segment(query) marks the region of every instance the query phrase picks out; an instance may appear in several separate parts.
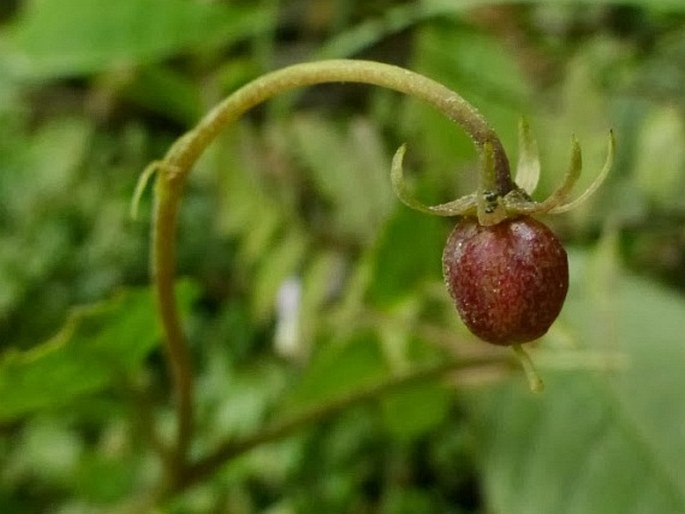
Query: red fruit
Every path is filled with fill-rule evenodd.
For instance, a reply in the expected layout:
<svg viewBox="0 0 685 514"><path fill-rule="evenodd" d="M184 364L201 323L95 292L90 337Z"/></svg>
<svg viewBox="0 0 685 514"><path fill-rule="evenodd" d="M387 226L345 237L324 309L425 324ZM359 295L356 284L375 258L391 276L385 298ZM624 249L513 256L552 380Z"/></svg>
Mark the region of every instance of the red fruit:
<svg viewBox="0 0 685 514"><path fill-rule="evenodd" d="M482 340L498 345L512 345L531 341L545 334L561 310L568 288L568 266L567 255L559 239L544 224L526 216L505 220L493 226L481 226L475 218L467 217L460 221L448 238L443 255L443 270L447 287L466 326Z"/></svg>

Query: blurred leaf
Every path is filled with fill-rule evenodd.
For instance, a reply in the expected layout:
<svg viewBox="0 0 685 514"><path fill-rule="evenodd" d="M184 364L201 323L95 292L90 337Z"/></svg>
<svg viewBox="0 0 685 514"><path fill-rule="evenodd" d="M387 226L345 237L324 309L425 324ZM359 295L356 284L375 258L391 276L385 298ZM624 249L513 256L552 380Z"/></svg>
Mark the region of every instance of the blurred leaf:
<svg viewBox="0 0 685 514"><path fill-rule="evenodd" d="M679 0L555 0L554 4L562 6L565 5L580 6L585 5L593 6L608 5L633 5L675 12L685 10L685 5ZM463 10L476 7L507 4L520 4L520 0L461 0L457 5L451 0L422 0L426 5L434 9L452 7L453 10ZM537 4L550 5L550 0L532 0L528 3Z"/></svg>
<svg viewBox="0 0 685 514"><path fill-rule="evenodd" d="M142 69L135 75L135 79L125 89L125 95L148 108L186 125L193 125L202 115L202 104L199 90L191 81L179 73L175 72L172 68L160 66L149 66Z"/></svg>
<svg viewBox="0 0 685 514"><path fill-rule="evenodd" d="M283 368L267 361L249 364L243 369L237 369L228 364L225 356L227 349L225 345L216 345L209 355L209 369L202 375L198 377L198 390L203 407L211 418L205 436L208 441L217 441L224 440L228 437L240 437L255 432L264 422L267 412L282 392L285 372Z"/></svg>
<svg viewBox="0 0 685 514"><path fill-rule="evenodd" d="M33 474L48 483L57 483L63 486L67 484L72 473L77 467L84 450L84 444L78 433L65 423L54 419L44 419L39 418L29 420L24 427L21 438L16 441L16 445L7 455L5 470L8 476L16 480L21 479L22 475Z"/></svg>
<svg viewBox="0 0 685 514"><path fill-rule="evenodd" d="M300 329L299 334L300 338L299 345L302 349L302 353L306 355L310 350L314 339L325 316L324 309L335 293L339 291L343 284L345 268L343 257L339 252L325 251L314 256L303 273L302 288L302 299L299 314Z"/></svg>
<svg viewBox="0 0 685 514"><path fill-rule="evenodd" d="M400 487L395 487L389 490L383 500L382 508L380 514L431 514L437 512L443 512L445 507L436 509L436 505L432 504L430 494L430 489L421 487L411 487L404 486ZM461 511L453 511L459 514Z"/></svg>
<svg viewBox="0 0 685 514"><path fill-rule="evenodd" d="M652 110L642 124L636 149L635 178L639 191L646 195L651 201L667 208L674 208L683 206L683 197L685 153L682 143L685 139L685 129L681 115L675 107L663 107ZM655 156L668 156L668 158L661 158L655 159Z"/></svg>
<svg viewBox="0 0 685 514"><path fill-rule="evenodd" d="M314 118L299 116L294 125L297 143L296 150L309 169L317 188L334 207L337 229L363 240L368 240L374 235L393 204L393 197L389 180L390 164L384 153L382 141L376 128L367 121L359 119L350 124L348 134L340 133L330 123Z"/></svg>
<svg viewBox="0 0 685 514"><path fill-rule="evenodd" d="M464 27L459 21L449 22L422 26L415 53L413 68L457 91L480 110L496 130L507 147L515 148L518 136L517 128L521 110L526 108L531 94L531 86L514 59L514 54L505 47L501 41L487 32ZM434 111L425 111L433 114L421 126L443 141L460 129L442 115L440 126L431 126L431 119L439 115Z"/></svg>
<svg viewBox="0 0 685 514"><path fill-rule="evenodd" d="M264 320L274 311L278 292L285 280L292 275L299 273L299 268L305 256L309 242L307 234L295 230L285 234L282 239L277 238L272 248L268 249L268 255L261 261L251 286L252 292L251 298L253 313L257 320Z"/></svg>
<svg viewBox="0 0 685 514"><path fill-rule="evenodd" d="M685 350L682 339L682 321L685 317L685 302L682 297L636 277L625 275L607 276L606 251L599 254L599 268L583 254L572 253L572 293L564 310L561 327L573 341L587 350L622 352L628 359L628 368L611 372L569 371L565 372L542 369L547 387L543 395L531 395L519 380L482 394L472 395L469 402L477 418L474 432L481 446L480 456L486 495L492 513L523 514L534 512L628 514L641 512L680 513L685 511L685 439L685 406L683 402Z"/></svg>
<svg viewBox="0 0 685 514"><path fill-rule="evenodd" d="M444 420L448 413L453 393L444 386L436 383L428 382L401 389L386 396L383 400L383 411L385 423L390 432L399 439L406 442L410 442L420 437L433 429Z"/></svg>
<svg viewBox="0 0 685 514"><path fill-rule="evenodd" d="M500 41L491 34L454 24L446 23L427 27L425 39L421 48L429 52L417 55L422 69L430 70L434 76L458 87L457 91L463 91L480 98L489 99L488 108L492 101L512 105L524 101L530 93L528 84L523 74ZM488 115L489 121L493 117Z"/></svg>
<svg viewBox="0 0 685 514"><path fill-rule="evenodd" d="M349 29L334 36L319 49L316 54L317 59L352 57L367 48L371 47L391 35L403 30L427 17L446 11L450 12L454 10L454 4L440 10L431 10L424 7L425 2L418 2L413 4L401 5L388 9L380 17L365 20Z"/></svg>
<svg viewBox="0 0 685 514"><path fill-rule="evenodd" d="M19 217L28 218L37 214L35 208L36 203L48 202L57 198L61 199L68 196L68 191L73 188L81 165L92 142L94 125L88 119L75 117L50 120L41 126L32 137L21 170L9 178L6 200L10 207Z"/></svg>
<svg viewBox="0 0 685 514"><path fill-rule="evenodd" d="M376 382L387 375L388 371L376 336L368 332L363 332L344 342L332 340L320 346L312 361L304 372L301 379L292 392L287 405L292 408L299 409L322 404L329 400L335 399Z"/></svg>
<svg viewBox="0 0 685 514"><path fill-rule="evenodd" d="M124 377L125 373L135 368L159 342L160 334L152 292L148 287L138 290L129 290L110 300L94 305L75 309L62 330L50 340L26 352L7 352L0 362L0 420L9 420L41 410L61 407L81 395L99 390ZM189 283L181 283L179 298L183 305L188 305L196 295L195 288Z"/></svg>
<svg viewBox="0 0 685 514"><path fill-rule="evenodd" d="M50 303L50 297L28 298L33 287L42 290L46 276L62 263L72 263L69 216L58 209L75 203L79 188L78 178L90 146L93 142L94 124L84 118L70 116L46 121L36 128L30 139L21 131L9 124L2 131L15 129L3 142L8 145L6 153L0 150L0 285L0 333L8 329L4 325L11 317L13 312L23 301L34 307ZM14 340L20 340L25 332L40 332L42 327L51 327L51 331L62 322L64 312L56 319L51 319L50 313L46 313L13 331ZM9 338L0 341L0 346L11 343Z"/></svg>
<svg viewBox="0 0 685 514"><path fill-rule="evenodd" d="M381 16L364 20L350 28L333 36L316 53L316 59L351 57L387 38L412 26L433 18L459 14L470 9L488 6L500 6L504 4L521 4L520 0L461 0L457 2L450 0L423 0L416 3L401 5L387 9ZM685 8L680 0L556 0L556 4L570 4L575 5L584 3L592 5L607 4L625 5L630 4L646 7L653 7L675 11ZM527 3L549 4L549 0L539 0Z"/></svg>
<svg viewBox="0 0 685 514"><path fill-rule="evenodd" d="M441 276L441 255L446 235L441 221L437 218L418 213L400 205L384 228L377 241L372 260L373 278L369 291L369 296L372 301L381 306L387 306L417 294L417 290L422 283Z"/></svg>
<svg viewBox="0 0 685 514"><path fill-rule="evenodd" d="M88 455L80 464L75 481L79 497L100 504L107 504L119 500L132 491L135 486L136 473L132 473L130 460L108 458L101 456Z"/></svg>
<svg viewBox="0 0 685 514"><path fill-rule="evenodd" d="M87 0L34 0L29 2L13 28L11 41L15 52L11 64L18 73L32 77L45 78L94 73L118 67L158 61L182 51L191 51L229 44L260 31L268 21L261 10L254 6L248 7L244 4L239 7L216 3L175 0L119 0L115 1Z"/></svg>
<svg viewBox="0 0 685 514"><path fill-rule="evenodd" d="M223 235L243 237L239 255L243 261L250 265L263 258L277 231L287 220L283 207L269 191L269 184L265 177L264 164L260 157L264 156L264 141L245 124L220 136L220 143L209 151L206 158L210 158L217 177L217 187L219 207L216 217L219 232Z"/></svg>
<svg viewBox="0 0 685 514"><path fill-rule="evenodd" d="M221 90L226 96L236 90L250 80L255 78L260 75L263 69L248 55L243 56L235 55L231 59L219 64L213 72L219 85Z"/></svg>

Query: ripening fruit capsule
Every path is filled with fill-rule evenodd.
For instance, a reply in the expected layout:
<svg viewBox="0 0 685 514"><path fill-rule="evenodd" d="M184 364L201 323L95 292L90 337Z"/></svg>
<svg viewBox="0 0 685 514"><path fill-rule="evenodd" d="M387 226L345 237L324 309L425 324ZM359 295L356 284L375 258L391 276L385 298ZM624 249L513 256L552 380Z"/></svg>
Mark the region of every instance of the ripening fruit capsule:
<svg viewBox="0 0 685 514"><path fill-rule="evenodd" d="M443 255L443 272L449 292L464 323L478 337L490 343L507 346L531 341L545 334L561 310L568 288L568 266L567 255L560 241L547 226L527 216L520 216L489 226L480 225L475 217L465 217L459 222L448 238Z"/></svg>

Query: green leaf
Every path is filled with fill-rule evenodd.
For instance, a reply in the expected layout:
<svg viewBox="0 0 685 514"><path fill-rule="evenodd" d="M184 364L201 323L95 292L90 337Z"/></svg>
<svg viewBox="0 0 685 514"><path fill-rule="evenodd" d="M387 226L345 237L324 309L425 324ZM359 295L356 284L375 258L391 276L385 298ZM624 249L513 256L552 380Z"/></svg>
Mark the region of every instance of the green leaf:
<svg viewBox="0 0 685 514"><path fill-rule="evenodd" d="M268 251L268 255L259 264L252 285L251 307L254 317L260 321L264 321L275 309L278 292L286 279L296 275L306 255L309 243L308 235L298 230L292 230L277 241Z"/></svg>
<svg viewBox="0 0 685 514"><path fill-rule="evenodd" d="M0 421L7 421L41 410L61 407L81 395L98 391L114 382L139 365L148 353L160 342L160 332L152 293L150 288L122 292L113 299L94 305L75 309L61 331L48 341L25 352L8 352L0 361ZM184 283L179 289L179 298L186 306L196 294L190 283Z"/></svg>
<svg viewBox="0 0 685 514"><path fill-rule="evenodd" d="M298 156L310 170L311 178L318 190L334 207L336 229L363 241L372 239L394 204L390 181L390 163L385 154L378 130L366 120L358 119L349 124L348 133L342 133L329 123L300 115L294 125L296 140L294 148Z"/></svg>
<svg viewBox="0 0 685 514"><path fill-rule="evenodd" d="M85 498L94 503L103 504L112 503L126 497L135 487L136 474L131 471L131 462L123 459L115 459L106 455L89 455L81 461L77 471L75 483L80 498Z"/></svg>
<svg viewBox="0 0 685 514"><path fill-rule="evenodd" d="M452 393L443 385L427 382L428 383L415 384L388 395L383 401L383 413L386 426L391 433L397 438L404 441L410 442L420 437L434 428L445 419L451 403Z"/></svg>
<svg viewBox="0 0 685 514"><path fill-rule="evenodd" d="M436 279L440 280L441 272L441 256L446 236L444 228L440 219L410 210L404 206L400 206L384 228L377 242L372 261L374 279L369 290L369 298L379 306L388 306L416 294L417 287L429 280Z"/></svg>
<svg viewBox="0 0 685 514"><path fill-rule="evenodd" d="M153 65L140 70L135 79L123 92L127 97L158 113L187 125L193 124L201 117L203 109L200 92L194 83L181 74L174 71L171 67L157 66Z"/></svg>
<svg viewBox="0 0 685 514"><path fill-rule="evenodd" d="M89 146L93 144L94 128L92 123L84 118L71 117L53 119L43 124L34 134L27 150L25 163L21 170L8 179L9 184L14 190L12 195L8 195L7 202L15 212L25 218L36 215L31 211L37 201L44 202L65 196L65 192L74 188L79 168L86 158Z"/></svg>
<svg viewBox="0 0 685 514"><path fill-rule="evenodd" d="M402 31L426 18L447 12L453 12L455 8L454 3L439 10L432 10L425 7L424 2L401 5L385 10L376 18L364 19L359 23L333 36L316 53L318 59L351 57L360 53L392 35Z"/></svg>
<svg viewBox="0 0 685 514"><path fill-rule="evenodd" d="M474 417L474 433L478 438L484 487L491 513L523 514L532 512L626 514L642 512L685 513L685 439L685 405L683 401L685 350L682 339L682 323L685 318L685 302L682 297L642 279L612 271L606 252L600 252L599 257L591 260L581 254L571 253L574 280L562 320L548 339L548 346L561 334L586 351L619 352L627 359L627 366L613 371L569 370L556 372L541 365L546 388L542 396L528 393L521 379L484 393L471 396L470 403ZM548 363L562 362L564 349L556 348L547 359ZM542 350L534 355L543 365Z"/></svg>
<svg viewBox="0 0 685 514"><path fill-rule="evenodd" d="M651 109L641 126L635 151L636 155L634 173L637 191L647 197L654 204L668 208L675 208L677 204L682 207L683 193L685 189L685 182L683 174L683 165L685 161L685 151L681 143L685 135L685 127L675 108L668 106ZM668 159L660 159L656 166L654 156L668 155Z"/></svg>
<svg viewBox="0 0 685 514"><path fill-rule="evenodd" d="M88 0L35 0L28 3L13 31L11 41L14 53L11 63L18 73L32 77L45 78L94 73L118 67L159 61L177 53L229 44L260 31L267 22L263 12L255 7L237 7L214 3L177 0L120 0L114 1Z"/></svg>
<svg viewBox="0 0 685 514"><path fill-rule="evenodd" d="M666 10L672 12L678 12L685 9L685 4L679 0L555 0L554 5L569 5L577 7L584 5L592 6L611 5L633 5L656 10ZM435 9L451 7L453 12L457 9L464 10L473 8L493 5L512 4L520 4L520 0L461 0L457 5L451 0L424 0L425 7ZM534 4L553 5L549 0L533 0L528 3Z"/></svg>
<svg viewBox="0 0 685 514"><path fill-rule="evenodd" d="M330 341L320 348L290 396L287 406L297 409L323 404L328 400L339 398L343 395L378 382L382 378L388 376L388 370L377 338L373 333L363 332L344 342L338 341Z"/></svg>

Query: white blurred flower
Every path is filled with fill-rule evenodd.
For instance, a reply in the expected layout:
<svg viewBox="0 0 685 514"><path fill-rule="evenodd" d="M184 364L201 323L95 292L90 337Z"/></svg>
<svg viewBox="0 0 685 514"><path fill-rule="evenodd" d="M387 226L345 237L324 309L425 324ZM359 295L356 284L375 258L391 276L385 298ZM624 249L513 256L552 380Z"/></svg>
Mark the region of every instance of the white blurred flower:
<svg viewBox="0 0 685 514"><path fill-rule="evenodd" d="M276 308L277 316L274 340L274 344L277 354L285 358L299 361L305 358L306 350L301 333L300 316L302 297L302 285L300 277L289 277L281 283L276 299Z"/></svg>

